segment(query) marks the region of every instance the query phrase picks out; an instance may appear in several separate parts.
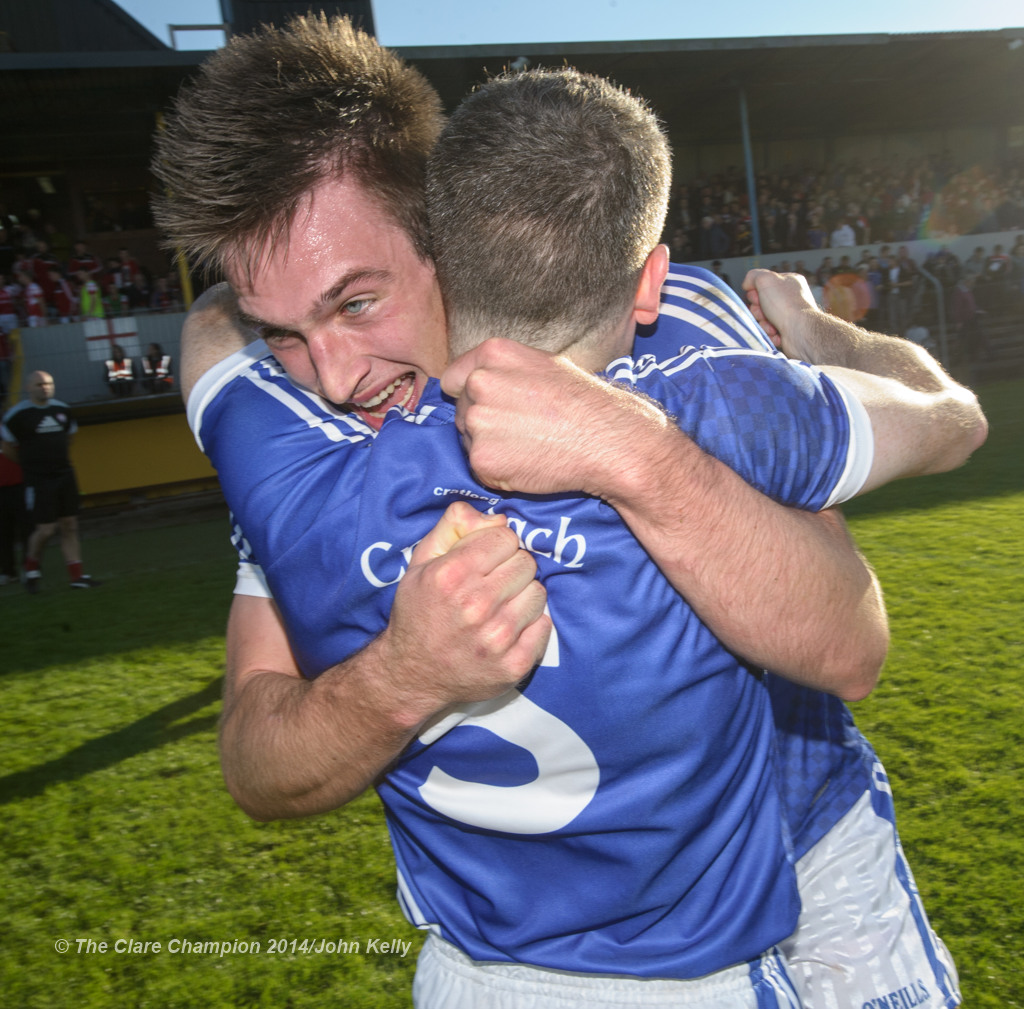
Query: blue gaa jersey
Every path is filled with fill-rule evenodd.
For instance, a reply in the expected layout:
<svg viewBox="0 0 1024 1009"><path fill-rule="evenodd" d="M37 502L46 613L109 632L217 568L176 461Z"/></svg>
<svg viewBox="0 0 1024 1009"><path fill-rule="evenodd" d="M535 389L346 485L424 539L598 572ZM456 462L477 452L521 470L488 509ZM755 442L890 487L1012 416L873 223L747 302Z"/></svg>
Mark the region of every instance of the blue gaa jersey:
<svg viewBox="0 0 1024 1009"><path fill-rule="evenodd" d="M486 704L470 705L421 734L380 786L398 865L400 897L410 921L433 929L475 958L523 962L570 971L692 978L756 956L793 931L798 907L772 761L775 731L759 679L727 652L666 582L612 510L599 501L562 495L518 500L478 485L468 471L452 421L453 410L431 382L414 414L391 413L378 435L291 384L272 360L253 351L204 376L189 402L192 426L219 471L227 498L281 608L300 664L310 677L362 646L383 629L411 549L455 498L504 514L537 560L555 629L545 660L523 687ZM711 352L688 350L616 362L612 376L661 401L699 441L767 493L800 507L817 509L857 491L871 457L864 421L835 385L811 370L742 346Z"/></svg>
<svg viewBox="0 0 1024 1009"><path fill-rule="evenodd" d="M777 761L780 795L793 841L795 858L801 857L830 830L868 788L878 758L867 739L860 733L847 706L833 695L796 684L773 674L765 675L777 729ZM672 264L662 291L662 304L658 323L638 333L634 354L670 355L678 352L680 342L705 347L750 347L778 354L737 294L714 274L700 268Z"/></svg>

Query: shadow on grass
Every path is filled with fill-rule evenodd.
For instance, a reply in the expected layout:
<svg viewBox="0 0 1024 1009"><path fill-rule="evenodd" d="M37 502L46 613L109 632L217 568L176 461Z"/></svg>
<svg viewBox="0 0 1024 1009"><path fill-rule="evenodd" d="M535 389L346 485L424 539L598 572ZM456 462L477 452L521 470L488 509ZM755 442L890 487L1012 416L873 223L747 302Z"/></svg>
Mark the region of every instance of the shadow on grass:
<svg viewBox="0 0 1024 1009"><path fill-rule="evenodd" d="M179 721L221 699L223 677L218 677L199 691L168 704L124 727L87 742L59 757L36 766L0 778L0 805L19 799L40 795L50 786L79 779L92 773L106 769L136 755L159 748L191 735L214 728L219 720L217 715L197 717L183 723ZM175 773L170 767L165 773Z"/></svg>
<svg viewBox="0 0 1024 1009"><path fill-rule="evenodd" d="M67 586L56 544L51 544L44 558L43 592L30 597L19 584L0 587L0 604L4 611L5 639L0 654L0 681L5 674L31 672L62 664L79 664L114 654L156 648L186 648L208 638L223 638L231 598L237 560L227 540L222 522L208 522L169 528L123 532L86 542L87 567L104 584L92 593L72 592Z"/></svg>

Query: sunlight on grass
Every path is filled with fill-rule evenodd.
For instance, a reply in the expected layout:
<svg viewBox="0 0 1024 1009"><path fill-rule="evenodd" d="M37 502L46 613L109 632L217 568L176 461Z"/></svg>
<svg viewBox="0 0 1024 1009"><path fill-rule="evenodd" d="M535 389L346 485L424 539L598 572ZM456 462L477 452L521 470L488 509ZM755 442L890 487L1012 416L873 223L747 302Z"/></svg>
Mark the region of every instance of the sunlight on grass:
<svg viewBox="0 0 1024 1009"><path fill-rule="evenodd" d="M85 546L91 569L107 583L95 593L71 593L53 576L35 599L13 586L0 590L6 633L0 668L0 739L6 904L0 972L5 1005L51 1009L94 1007L338 1006L354 1009L405 1008L420 936L397 910L393 864L380 805L371 794L326 817L274 824L254 824L236 809L221 782L215 747L224 633L233 569L223 521L91 539ZM1022 869L1021 711L1024 707L1024 469L1020 460L1022 382L992 387L984 397L993 429L988 446L960 473L893 486L850 508L851 528L883 582L892 619L893 645L879 690L854 711L892 776L904 844L934 923L958 961L968 1007L1021 1006L1024 915L1016 898ZM174 940L260 942L261 953L169 953ZM161 953L79 952L78 940L161 942ZM412 941L407 957L366 949L373 939ZM309 940L349 944L347 952L310 953Z"/></svg>

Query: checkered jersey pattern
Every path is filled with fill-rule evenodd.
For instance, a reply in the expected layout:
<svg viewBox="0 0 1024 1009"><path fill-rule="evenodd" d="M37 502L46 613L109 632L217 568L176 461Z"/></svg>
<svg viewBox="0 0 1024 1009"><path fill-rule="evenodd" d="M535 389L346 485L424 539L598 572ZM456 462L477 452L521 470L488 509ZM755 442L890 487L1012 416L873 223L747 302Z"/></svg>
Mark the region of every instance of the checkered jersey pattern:
<svg viewBox="0 0 1024 1009"><path fill-rule="evenodd" d="M797 858L809 850L839 821L871 784L871 767L878 760L869 743L857 729L847 706L837 697L791 683L770 673L765 679L775 720L778 787ZM738 296L715 275L700 268L672 264L662 292L662 306L658 322L640 334L633 353L646 352L653 368L659 355L666 359L660 367L669 368L668 359L688 360L682 347L757 348L776 358L782 358ZM695 436L705 450L722 457L703 432ZM771 407L772 399L759 401L753 390L752 409ZM752 390L748 379L739 390L741 398ZM750 481L764 491L763 481L755 479ZM795 442L790 439L791 450L800 453ZM755 443L754 450L759 461L764 461ZM728 424L720 432L726 437Z"/></svg>
<svg viewBox="0 0 1024 1009"><path fill-rule="evenodd" d="M627 358L613 364L608 371L609 379L633 387L661 404L684 432L689 433L703 450L729 463L746 481L774 499L809 510L819 510L829 503L847 468L850 430L841 396L829 380L805 367L749 349L692 350L663 361L646 354L635 365Z"/></svg>

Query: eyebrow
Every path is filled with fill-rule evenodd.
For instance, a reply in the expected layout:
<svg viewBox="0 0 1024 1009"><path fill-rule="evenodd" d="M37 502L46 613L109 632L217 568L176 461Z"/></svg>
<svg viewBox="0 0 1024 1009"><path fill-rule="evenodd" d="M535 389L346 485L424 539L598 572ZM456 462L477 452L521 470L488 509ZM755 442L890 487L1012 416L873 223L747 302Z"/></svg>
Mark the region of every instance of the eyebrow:
<svg viewBox="0 0 1024 1009"><path fill-rule="evenodd" d="M236 316L240 323L252 330L262 332L276 327L272 327L267 322L249 314L238 308L236 311Z"/></svg>
<svg viewBox="0 0 1024 1009"><path fill-rule="evenodd" d="M369 281L388 281L393 279L393 273L385 269L357 269L344 274L329 288L320 294L316 302L318 309L328 305L339 299L352 285ZM238 307L235 314L241 323L264 336L290 332L288 328L271 323L250 314Z"/></svg>
<svg viewBox="0 0 1024 1009"><path fill-rule="evenodd" d="M387 281L393 279L393 275L391 271L381 268L379 269L359 269L351 271L343 275L327 290L321 294L318 300L318 305L327 305L341 297L349 287L355 284L370 281Z"/></svg>

